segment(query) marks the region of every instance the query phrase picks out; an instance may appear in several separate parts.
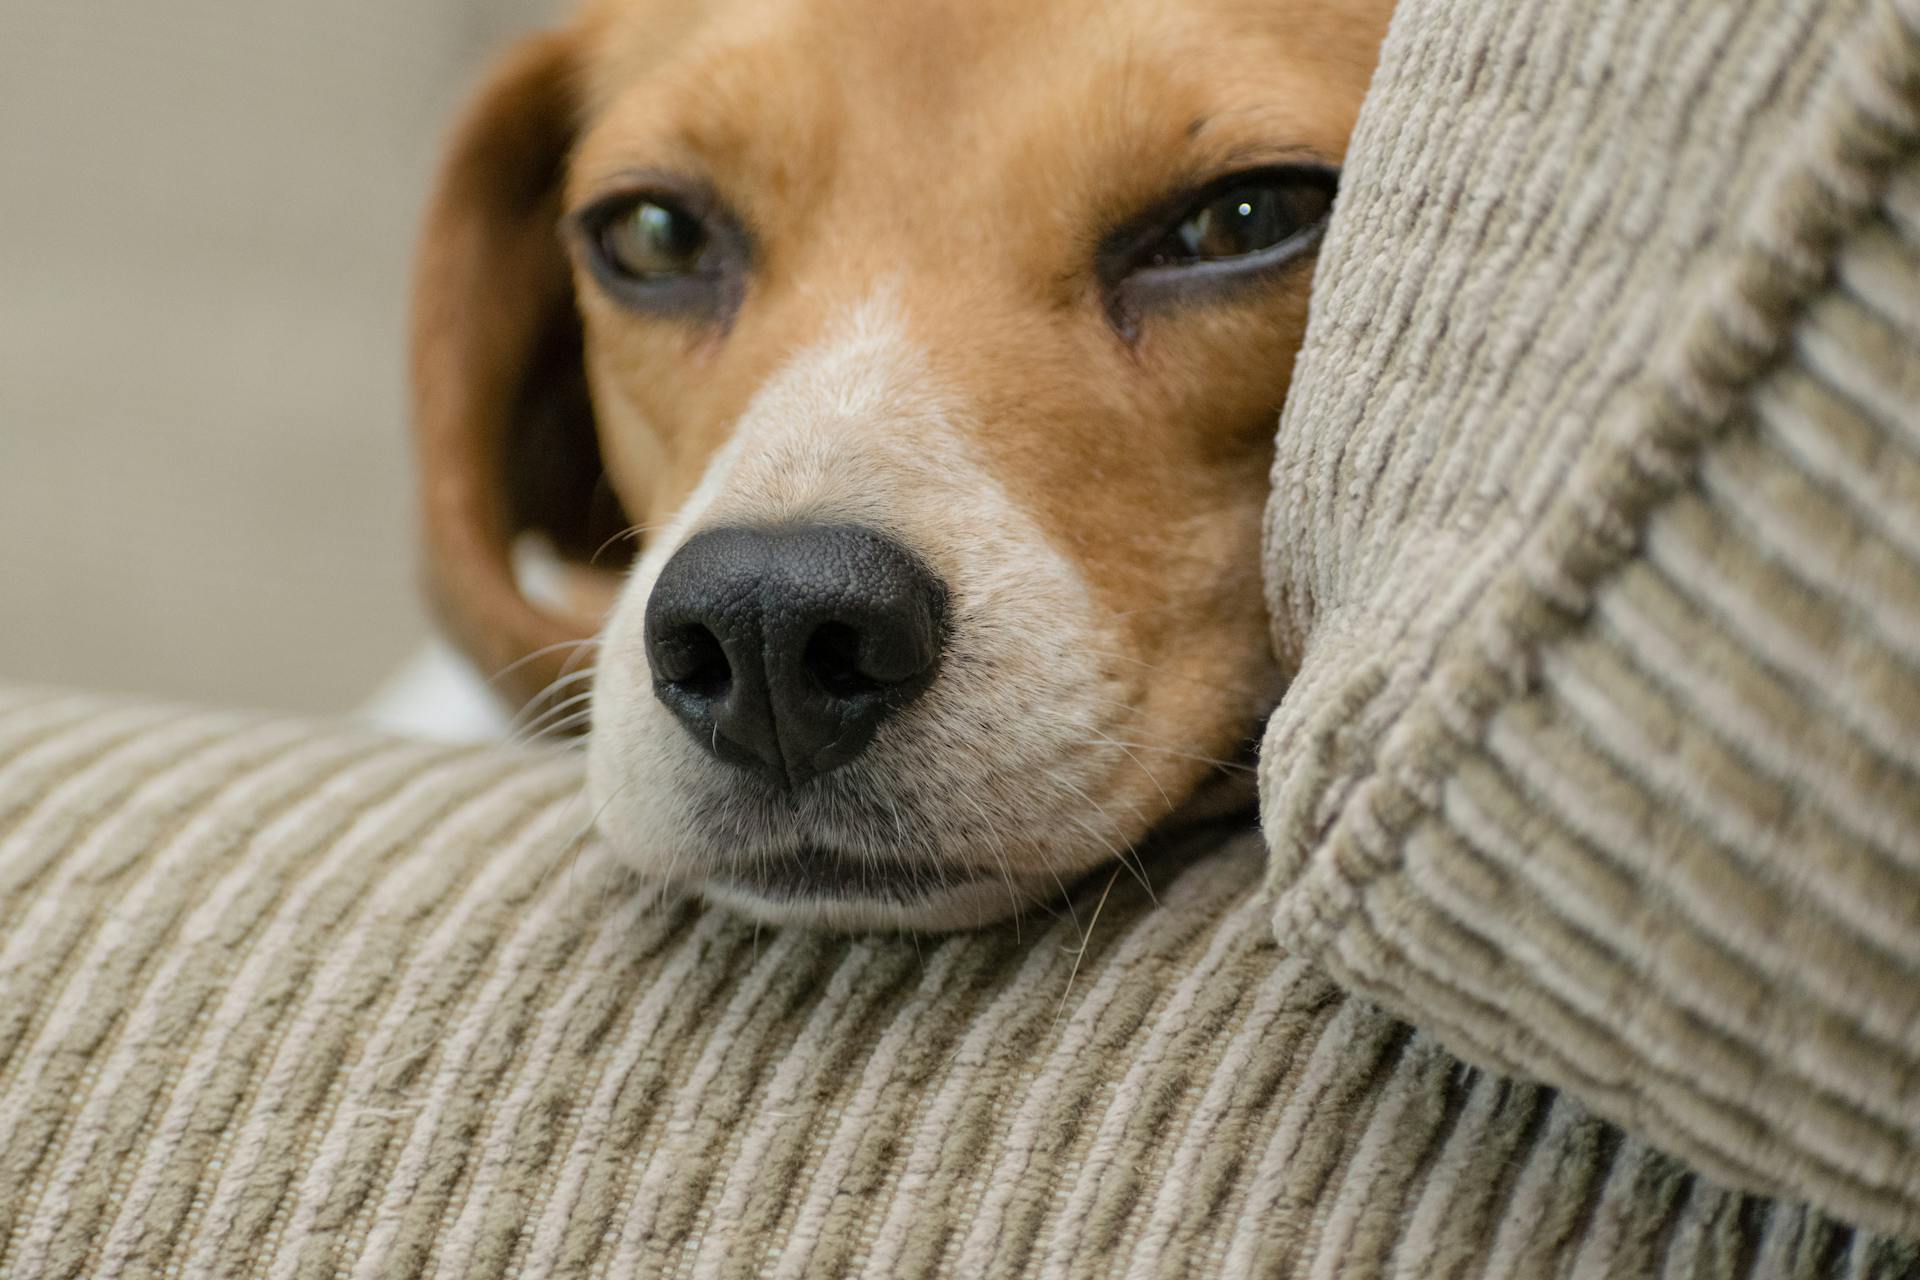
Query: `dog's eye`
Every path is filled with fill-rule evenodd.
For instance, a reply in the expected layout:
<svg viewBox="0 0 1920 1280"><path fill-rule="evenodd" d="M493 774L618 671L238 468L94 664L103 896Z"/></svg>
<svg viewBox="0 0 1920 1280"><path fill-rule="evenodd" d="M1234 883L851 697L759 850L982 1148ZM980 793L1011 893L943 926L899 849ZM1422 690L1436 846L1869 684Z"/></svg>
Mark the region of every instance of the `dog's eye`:
<svg viewBox="0 0 1920 1280"><path fill-rule="evenodd" d="M1212 199L1185 217L1149 255L1149 265L1163 266L1183 262L1239 258L1273 247L1319 222L1327 213L1331 200L1317 188L1263 184L1235 188Z"/></svg>
<svg viewBox="0 0 1920 1280"><path fill-rule="evenodd" d="M694 215L664 199L644 198L610 211L599 232L600 248L611 266L633 279L644 280L693 274L700 270L710 238L703 224Z"/></svg>
<svg viewBox="0 0 1920 1280"><path fill-rule="evenodd" d="M713 191L695 179L657 175L645 185L609 195L568 216L563 228L578 258L607 297L633 312L716 323L724 329L741 303L752 264L753 242L743 225Z"/></svg>
<svg viewBox="0 0 1920 1280"><path fill-rule="evenodd" d="M1100 244L1096 264L1110 322L1128 340L1136 333L1146 310L1210 301L1276 277L1313 253L1328 223L1338 185L1338 169L1302 163L1244 171L1156 207L1111 234Z"/></svg>
<svg viewBox="0 0 1920 1280"><path fill-rule="evenodd" d="M1319 229L1330 213L1335 188L1321 170L1299 170L1260 175L1202 196L1159 241L1152 244L1139 265L1146 267L1166 267L1240 259L1284 246Z"/></svg>

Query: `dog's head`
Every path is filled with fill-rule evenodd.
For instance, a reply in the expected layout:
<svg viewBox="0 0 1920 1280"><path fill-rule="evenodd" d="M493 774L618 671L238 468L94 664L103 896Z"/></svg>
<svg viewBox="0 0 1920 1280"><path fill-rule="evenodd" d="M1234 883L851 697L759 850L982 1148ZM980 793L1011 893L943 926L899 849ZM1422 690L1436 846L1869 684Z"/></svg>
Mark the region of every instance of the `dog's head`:
<svg viewBox="0 0 1920 1280"><path fill-rule="evenodd" d="M563 32L524 44L495 76L460 130L429 219L418 291L416 385L434 587L444 615L478 661L530 698L560 671L572 638L596 630L529 605L512 574L509 545L529 525L585 555L628 520L645 532L598 649L590 751L592 798L602 832L634 865L770 919L942 928L1006 913L1113 859L1228 775L1282 685L1266 640L1257 554L1274 426L1306 322L1311 261L1391 4L1370 0L599 0Z"/></svg>

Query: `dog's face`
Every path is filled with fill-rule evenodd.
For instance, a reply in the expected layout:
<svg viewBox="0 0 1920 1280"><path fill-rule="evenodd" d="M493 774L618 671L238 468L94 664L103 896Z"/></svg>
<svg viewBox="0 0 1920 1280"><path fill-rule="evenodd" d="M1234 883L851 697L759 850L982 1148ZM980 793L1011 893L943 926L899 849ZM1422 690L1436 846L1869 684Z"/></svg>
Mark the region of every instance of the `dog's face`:
<svg viewBox="0 0 1920 1280"><path fill-rule="evenodd" d="M1384 0L603 0L497 81L462 146L493 149L494 181L526 186L507 207L558 213L601 457L645 548L619 595L599 649L589 757L593 804L609 842L644 870L770 920L847 926L967 926L1055 894L1230 777L1282 684L1266 638L1257 552L1275 421L1305 325L1313 252L1391 7ZM495 116L563 104L565 122L509 147ZM435 293L434 234L460 235L460 159L431 230L425 293ZM565 140L547 167L501 157Z"/></svg>

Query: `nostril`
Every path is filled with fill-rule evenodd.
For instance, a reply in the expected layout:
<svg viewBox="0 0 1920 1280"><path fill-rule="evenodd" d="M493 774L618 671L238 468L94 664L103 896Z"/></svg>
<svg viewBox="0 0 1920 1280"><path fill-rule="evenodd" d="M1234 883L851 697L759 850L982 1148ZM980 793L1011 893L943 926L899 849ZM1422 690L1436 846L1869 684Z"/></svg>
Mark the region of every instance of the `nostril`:
<svg viewBox="0 0 1920 1280"><path fill-rule="evenodd" d="M732 674L730 663L719 640L706 626L695 623L673 628L658 637L652 651L656 678L677 686L689 694L705 699L718 699L726 693Z"/></svg>
<svg viewBox="0 0 1920 1280"><path fill-rule="evenodd" d="M803 657L804 664L826 693L837 698L848 699L878 692L888 687L887 683L865 673L861 666L861 636L855 628L844 623L829 622L820 626L807 641Z"/></svg>

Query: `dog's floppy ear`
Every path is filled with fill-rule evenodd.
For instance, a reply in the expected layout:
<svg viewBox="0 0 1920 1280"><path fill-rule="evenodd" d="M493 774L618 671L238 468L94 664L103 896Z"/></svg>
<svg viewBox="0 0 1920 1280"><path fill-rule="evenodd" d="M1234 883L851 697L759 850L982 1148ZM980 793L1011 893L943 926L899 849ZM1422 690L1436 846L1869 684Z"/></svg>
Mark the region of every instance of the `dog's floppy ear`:
<svg viewBox="0 0 1920 1280"><path fill-rule="evenodd" d="M433 607L451 637L515 706L524 706L549 686L598 627L591 619L562 617L527 600L513 570L513 543L528 529L545 533L560 552L584 561L627 524L602 475L585 378L579 321L560 233L561 184L578 121L574 36L564 32L530 38L515 48L488 81L458 127L429 208L415 277L412 328L413 415L421 476L428 588Z"/></svg>

